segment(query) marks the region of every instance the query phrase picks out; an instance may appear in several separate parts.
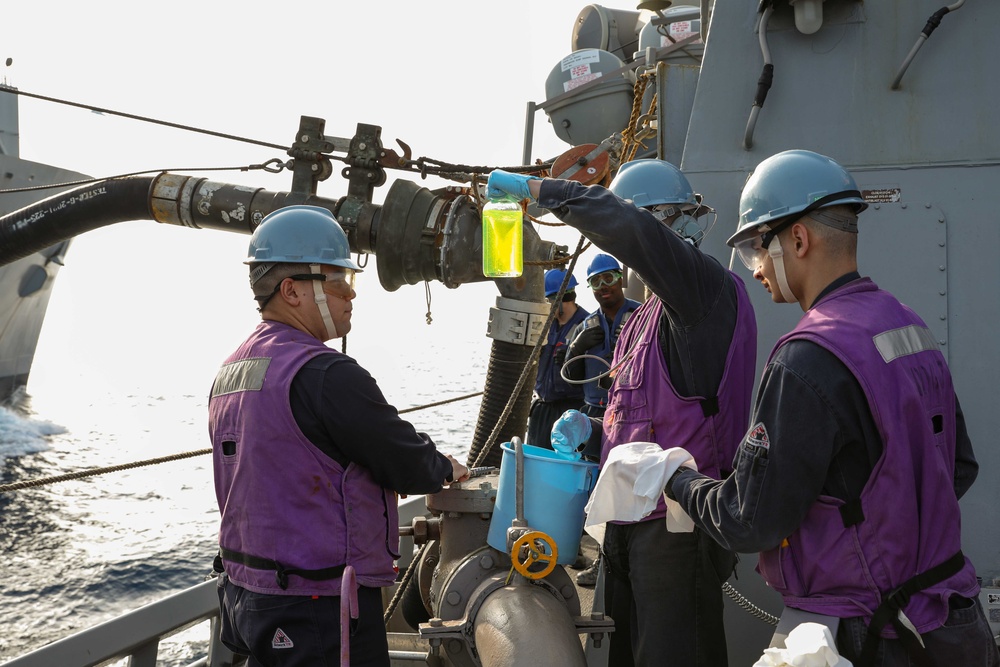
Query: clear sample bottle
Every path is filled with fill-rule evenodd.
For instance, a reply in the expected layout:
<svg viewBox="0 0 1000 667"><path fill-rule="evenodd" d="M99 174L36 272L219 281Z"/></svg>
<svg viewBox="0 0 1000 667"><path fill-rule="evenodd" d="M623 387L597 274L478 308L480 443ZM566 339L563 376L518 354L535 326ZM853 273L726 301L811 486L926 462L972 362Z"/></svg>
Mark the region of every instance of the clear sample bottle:
<svg viewBox="0 0 1000 667"><path fill-rule="evenodd" d="M482 218L483 234L483 272L486 277L519 277L523 270L523 215L520 203L509 198L488 201L483 208Z"/></svg>

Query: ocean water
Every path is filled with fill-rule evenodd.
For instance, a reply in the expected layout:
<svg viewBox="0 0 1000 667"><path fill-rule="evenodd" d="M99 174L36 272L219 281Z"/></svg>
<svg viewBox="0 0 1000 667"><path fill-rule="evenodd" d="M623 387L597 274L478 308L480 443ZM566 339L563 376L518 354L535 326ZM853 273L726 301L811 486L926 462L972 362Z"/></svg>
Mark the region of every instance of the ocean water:
<svg viewBox="0 0 1000 667"><path fill-rule="evenodd" d="M6 484L162 457L207 448L207 395L218 366L260 321L246 287L245 236L129 222L77 236L56 281L24 399L17 410L0 408L0 483ZM0 658L1 662L205 580L215 553L218 515L208 454L157 465L0 494ZM490 309L499 295L491 281L448 289L439 284L406 286L390 293L380 289L375 257L358 282L347 352L373 375L389 402L401 410L484 390L491 341L486 335ZM442 451L466 460L481 405L478 397L403 415L420 430L429 433ZM207 629L197 626L160 643L161 667L183 667L204 653ZM578 236L557 239L572 247ZM155 247L155 254L129 251ZM596 307L586 294L584 308Z"/></svg>
<svg viewBox="0 0 1000 667"><path fill-rule="evenodd" d="M208 454L166 463L0 494L0 620L0 662L203 581L212 567L218 521ZM55 376L43 371L16 408L0 408L0 483L13 483L207 448L205 377L124 390L81 373L65 372ZM421 333L413 352L392 358L406 361L388 363L377 345L361 347L355 355L375 376L390 402L402 409L483 390L490 343L486 337L484 308L458 335ZM403 415L434 438L440 449L464 460L479 411L478 397ZM205 653L208 624L202 624L161 642L160 666L185 666Z"/></svg>

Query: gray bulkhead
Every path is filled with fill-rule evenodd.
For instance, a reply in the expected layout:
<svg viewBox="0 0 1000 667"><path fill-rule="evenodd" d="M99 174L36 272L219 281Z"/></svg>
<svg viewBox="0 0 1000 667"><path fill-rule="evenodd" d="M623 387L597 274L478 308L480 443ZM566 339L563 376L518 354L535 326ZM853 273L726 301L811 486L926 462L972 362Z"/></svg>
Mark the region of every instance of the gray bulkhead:
<svg viewBox="0 0 1000 667"><path fill-rule="evenodd" d="M759 116L750 151L741 146L762 62L756 34L756 3L746 2L743 11L717 8L712 21L681 165L695 187L720 212L716 230L706 239L704 248L728 264L731 256L724 240L737 228L739 192L756 163L781 150L803 147L832 157L849 168L873 202L861 218L860 269L916 310L938 338L950 364L981 468L979 480L963 501L965 548L987 585L1000 575L1000 524L993 518L999 492L1000 449L993 443L1000 428L997 382L1000 360L996 345L1000 323L1000 262L997 255L1000 244L1000 126L995 113L1000 103L1000 44L995 35L1000 22L1000 3L975 2L947 15L914 59L896 91L889 86L936 4L902 0L865 3L827 0L825 25L812 36L795 31L789 6L779 2L767 32L775 81ZM759 364L761 368L775 339L794 324L802 313L795 307L772 304L765 290L749 284L760 330ZM752 284L754 280L741 264L735 270Z"/></svg>
<svg viewBox="0 0 1000 667"><path fill-rule="evenodd" d="M757 30L757 2L720 2L713 14L680 167L718 213L718 221L702 247L730 266L731 254L724 241L737 228L739 192L755 164L782 149L805 148L830 156L851 170L871 204L860 220L859 269L917 311L937 337L950 364L980 467L979 480L963 499L963 546L987 589L1000 585L1000 523L994 518L999 496L1000 447L995 444L1000 429L998 331L1000 327L1000 213L1000 129L996 111L1000 104L1000 39L1000 2L971 2L948 14L912 60L896 91L890 87L929 17L942 2L826 0L822 29L809 36L795 30L791 6L778 0L766 34L774 71L773 85L757 119L749 151L742 146L763 61ZM776 305L737 259L731 267L747 282L759 328L758 367L762 368L777 337L792 328L802 313L796 306ZM773 613L781 603L750 571L757 558L744 556L738 588ZM734 621L742 611L726 609L731 648L755 642L769 630ZM987 608L988 617L995 620L998 610Z"/></svg>

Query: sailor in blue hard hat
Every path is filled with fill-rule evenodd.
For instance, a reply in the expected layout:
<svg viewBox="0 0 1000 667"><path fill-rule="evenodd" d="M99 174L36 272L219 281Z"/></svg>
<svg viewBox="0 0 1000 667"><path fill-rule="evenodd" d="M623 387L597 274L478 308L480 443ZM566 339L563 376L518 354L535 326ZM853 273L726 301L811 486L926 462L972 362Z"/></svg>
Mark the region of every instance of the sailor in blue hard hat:
<svg viewBox="0 0 1000 667"><path fill-rule="evenodd" d="M732 476L712 479L682 466L667 478L664 495L678 500L696 525L714 539L741 552L759 552L757 571L786 604L780 628L795 616L829 627L841 665L1000 665L995 636L980 602L981 580L962 547L960 499L970 490L979 468L951 373L937 337L915 311L860 273L858 263L858 214L867 206L851 174L833 159L804 149L781 152L762 161L742 191L740 229L728 240L777 303L796 304L804 313L792 329L778 338L761 376L747 430L737 451Z"/></svg>
<svg viewBox="0 0 1000 667"><path fill-rule="evenodd" d="M560 373L565 360L569 334L589 313L576 303L577 279L570 273L562 298L557 305L556 314L546 335L546 342L538 361L538 369L534 388L535 394L529 413L526 440L528 444L551 449L551 430L554 423L567 410L580 408L584 402L582 387L565 382ZM552 300L557 296L566 276L565 269L550 269L544 275L544 286L546 298Z"/></svg>
<svg viewBox="0 0 1000 667"><path fill-rule="evenodd" d="M623 164L608 187L617 196L647 210L687 241L693 245L698 246L715 220L715 211L703 203L700 195L696 194L688 180L682 172L667 161L655 159L641 159ZM703 223L701 218L711 216L708 224Z"/></svg>
<svg viewBox="0 0 1000 667"><path fill-rule="evenodd" d="M561 179L540 179L495 169L488 178L487 196L507 193L517 199L531 197L565 224L581 232L598 247L635 271L652 294L623 327L613 356L614 373L604 418L601 459L602 476L636 443L654 443L665 450L685 441L700 471L717 478L731 474L733 459L750 412L750 401L756 368L756 323L743 280L697 246L710 225L700 224L709 212L680 169L665 160L642 159L621 165L609 188ZM617 624L610 641L609 663L654 667L667 661L680 665L724 665L728 663L721 587L735 566L736 557L701 531L677 534L666 530L666 506L660 503L640 520L629 518L605 524L602 553L608 565L605 581L606 608Z"/></svg>
<svg viewBox="0 0 1000 667"><path fill-rule="evenodd" d="M562 269L552 269L545 272L544 281L545 299L550 299L556 295L560 288L565 278L566 272ZM566 288L564 291L563 301L575 300L575 292L578 282L574 276L570 275Z"/></svg>
<svg viewBox="0 0 1000 667"><path fill-rule="evenodd" d="M355 295L355 275L363 270L351 257L348 239L329 211L315 206L296 205L282 208L267 216L251 237L246 263L250 266L250 282L261 313L281 289L294 290L294 284L286 279L311 281L313 300L323 325L321 340L331 340L347 334L350 329L351 303ZM331 311L328 293L336 296L334 309ZM310 323L314 334L320 334L317 323ZM298 314L296 319L304 319L308 315ZM306 265L310 271L304 273L302 265Z"/></svg>
<svg viewBox="0 0 1000 667"><path fill-rule="evenodd" d="M779 235L797 221L807 217L833 229L857 234L857 216L868 207L854 179L848 171L830 158L807 150L790 150L773 155L760 163L744 187L739 205L740 227L727 241L743 262L765 286L775 302L796 303L801 296L794 293L788 282L783 258L784 250ZM762 273L764 258L769 256L772 261L768 277Z"/></svg>
<svg viewBox="0 0 1000 667"><path fill-rule="evenodd" d="M418 432L388 403L374 379L356 360L324 344L350 331L355 275L361 269L351 257L348 239L330 211L319 207L292 205L268 214L251 236L247 260L253 294L259 305L261 321L220 367L211 390L208 407L215 485L220 517L218 559L221 641L234 652L250 656L249 664L330 664L341 653L340 636L342 580L357 581L357 624L351 623L351 664L389 665L381 589L396 582L395 559L399 558L398 495L436 493L448 484L468 477L468 468L437 450L429 436Z"/></svg>

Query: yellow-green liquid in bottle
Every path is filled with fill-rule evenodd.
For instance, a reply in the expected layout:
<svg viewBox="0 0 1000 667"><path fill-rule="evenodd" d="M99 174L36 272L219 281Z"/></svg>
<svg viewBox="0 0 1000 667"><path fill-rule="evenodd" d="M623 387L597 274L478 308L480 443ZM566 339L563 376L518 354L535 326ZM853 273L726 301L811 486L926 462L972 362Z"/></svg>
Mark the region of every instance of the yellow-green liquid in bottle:
<svg viewBox="0 0 1000 667"><path fill-rule="evenodd" d="M521 205L517 202L509 201L491 201L483 207L483 274L488 277L519 277L523 270L523 222Z"/></svg>

